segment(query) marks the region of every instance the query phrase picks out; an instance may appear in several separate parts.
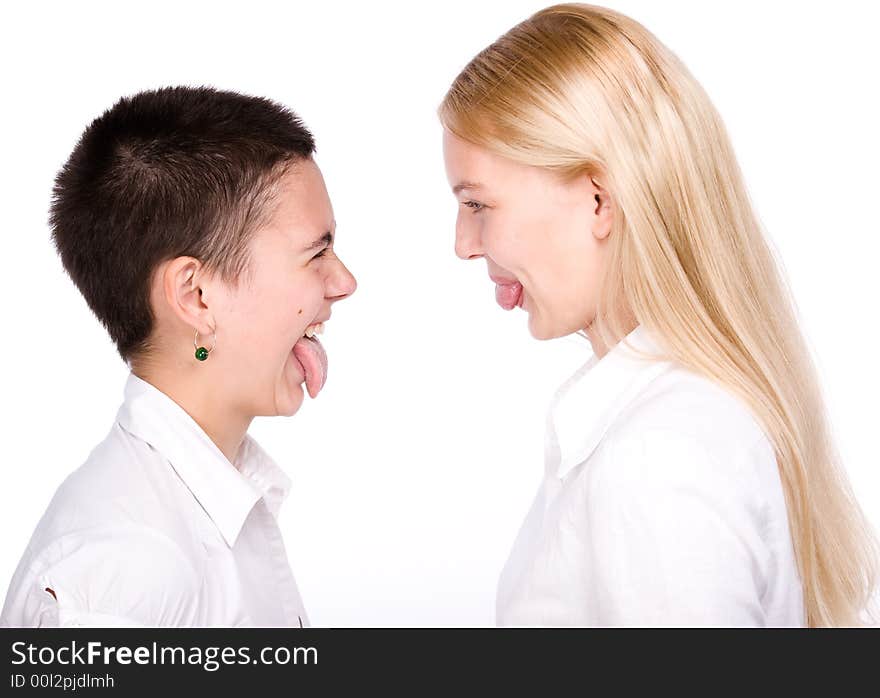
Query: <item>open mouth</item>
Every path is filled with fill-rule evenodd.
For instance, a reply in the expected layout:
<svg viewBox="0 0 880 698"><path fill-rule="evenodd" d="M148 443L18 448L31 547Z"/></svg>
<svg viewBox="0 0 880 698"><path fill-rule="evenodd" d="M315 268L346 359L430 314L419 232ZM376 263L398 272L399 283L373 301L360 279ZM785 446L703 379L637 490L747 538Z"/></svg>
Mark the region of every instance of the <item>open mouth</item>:
<svg viewBox="0 0 880 698"><path fill-rule="evenodd" d="M293 348L292 353L303 369L307 391L312 399L316 398L326 382L328 365L327 355L321 343L316 335L321 334L324 328L323 322L317 322L308 326L303 335L296 343Z"/></svg>
<svg viewBox="0 0 880 698"><path fill-rule="evenodd" d="M324 330L324 322L318 322L308 326L305 331L304 336L311 338L318 334L322 334Z"/></svg>

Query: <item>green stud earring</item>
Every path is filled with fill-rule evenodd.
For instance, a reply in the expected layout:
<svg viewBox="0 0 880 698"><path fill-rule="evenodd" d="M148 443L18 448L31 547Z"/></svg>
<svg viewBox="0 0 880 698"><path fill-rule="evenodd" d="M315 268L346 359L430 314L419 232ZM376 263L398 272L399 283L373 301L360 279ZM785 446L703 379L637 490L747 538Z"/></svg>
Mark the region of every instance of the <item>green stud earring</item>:
<svg viewBox="0 0 880 698"><path fill-rule="evenodd" d="M205 361L208 357L209 353L213 350L216 344L216 333L212 333L213 339L212 345L210 349L207 349L203 346L199 346L198 340L199 332L196 330L194 341L195 353L195 358L200 361Z"/></svg>

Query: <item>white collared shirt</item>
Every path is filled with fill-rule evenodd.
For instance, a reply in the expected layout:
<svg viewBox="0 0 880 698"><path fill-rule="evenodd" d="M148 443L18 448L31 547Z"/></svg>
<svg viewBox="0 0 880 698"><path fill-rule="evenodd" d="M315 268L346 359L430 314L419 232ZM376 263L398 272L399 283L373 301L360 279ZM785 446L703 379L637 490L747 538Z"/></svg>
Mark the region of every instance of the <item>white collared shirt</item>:
<svg viewBox="0 0 880 698"><path fill-rule="evenodd" d="M287 557L276 517L292 483L249 434L241 444L234 466L183 408L157 388L131 373L124 388L124 400L108 436L91 452L86 461L60 485L34 533L11 581L0 620L0 626L27 627L80 626L306 626L308 621Z"/></svg>
<svg viewBox="0 0 880 698"><path fill-rule="evenodd" d="M744 403L711 381L665 358L658 342L640 325L599 360L595 355L558 390L548 414L545 477L500 578L497 599L498 625L662 626L804 626L802 588L794 556L782 486L772 445ZM661 358L641 360L629 347Z"/></svg>

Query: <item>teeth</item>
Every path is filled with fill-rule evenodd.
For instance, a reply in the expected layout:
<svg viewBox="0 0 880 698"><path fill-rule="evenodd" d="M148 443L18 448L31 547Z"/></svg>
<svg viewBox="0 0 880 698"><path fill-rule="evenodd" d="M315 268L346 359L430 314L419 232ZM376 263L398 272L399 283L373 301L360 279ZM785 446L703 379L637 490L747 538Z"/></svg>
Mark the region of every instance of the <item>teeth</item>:
<svg viewBox="0 0 880 698"><path fill-rule="evenodd" d="M322 334L324 330L324 326L323 323L316 323L306 328L305 335L306 337L311 338L316 334Z"/></svg>

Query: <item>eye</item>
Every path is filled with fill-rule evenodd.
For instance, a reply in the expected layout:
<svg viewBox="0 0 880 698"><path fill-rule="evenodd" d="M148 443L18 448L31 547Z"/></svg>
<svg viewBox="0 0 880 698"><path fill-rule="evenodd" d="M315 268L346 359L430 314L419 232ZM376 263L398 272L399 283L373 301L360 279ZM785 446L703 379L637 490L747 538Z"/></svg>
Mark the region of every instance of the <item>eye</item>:
<svg viewBox="0 0 880 698"><path fill-rule="evenodd" d="M478 202L471 200L462 202L463 205L471 209L473 213L477 213L486 207L484 205Z"/></svg>
<svg viewBox="0 0 880 698"><path fill-rule="evenodd" d="M329 248L330 247L326 247L312 257L312 259L315 259L323 257L327 252Z"/></svg>

